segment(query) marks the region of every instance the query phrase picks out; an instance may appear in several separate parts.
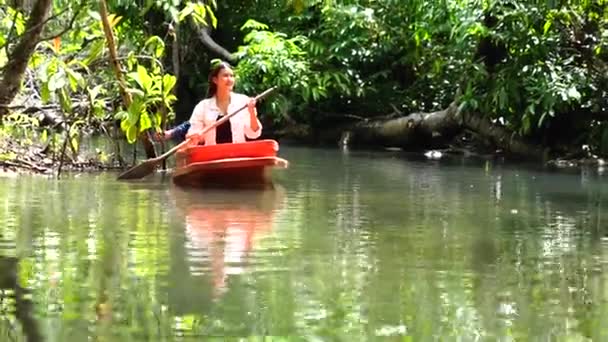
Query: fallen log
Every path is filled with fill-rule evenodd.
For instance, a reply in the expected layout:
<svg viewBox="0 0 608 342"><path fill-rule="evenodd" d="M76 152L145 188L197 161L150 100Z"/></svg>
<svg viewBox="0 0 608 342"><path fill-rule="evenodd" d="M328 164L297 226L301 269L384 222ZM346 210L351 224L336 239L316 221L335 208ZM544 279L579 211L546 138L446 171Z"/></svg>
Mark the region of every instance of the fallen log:
<svg viewBox="0 0 608 342"><path fill-rule="evenodd" d="M385 147L397 147L411 149L423 148L436 145L451 138L461 131L461 126L457 119L455 112L458 108L450 106L444 110L428 113L412 113L406 116L389 119L371 120L356 123L349 129L342 131L340 140L341 144L354 146L365 145L379 145Z"/></svg>
<svg viewBox="0 0 608 342"><path fill-rule="evenodd" d="M413 113L401 117L386 119L361 121L332 131L329 136L342 145L351 146L368 146L397 147L410 150L420 150L431 149L449 145L454 138L465 131L471 131L488 143L508 154L514 156L537 159L547 158L549 150L526 141L501 125L494 123L479 113L463 111L458 104L454 102L445 109L439 111L427 113ZM329 138L326 134L323 139Z"/></svg>
<svg viewBox="0 0 608 342"><path fill-rule="evenodd" d="M461 115L464 128L472 131L479 135L493 145L507 152L511 155L520 157L546 160L549 156L551 149L527 142L513 132L502 126L493 123L488 119L478 114L465 112Z"/></svg>

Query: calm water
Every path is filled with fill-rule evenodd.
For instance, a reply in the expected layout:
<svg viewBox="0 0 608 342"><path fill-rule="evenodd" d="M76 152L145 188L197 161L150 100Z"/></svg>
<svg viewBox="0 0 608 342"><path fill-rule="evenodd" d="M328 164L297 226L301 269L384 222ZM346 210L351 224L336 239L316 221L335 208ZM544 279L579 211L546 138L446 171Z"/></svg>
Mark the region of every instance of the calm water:
<svg viewBox="0 0 608 342"><path fill-rule="evenodd" d="M334 151L284 147L280 154L291 162L291 168L274 174L279 186L274 191L187 191L174 187L161 174L136 183L116 182L114 174L76 175L58 180L35 177L0 178L0 287L0 341L25 341L27 337L45 341L198 341L205 338L255 340L268 335L284 340L339 341L396 340L526 340L559 341L608 340L608 238L605 176L580 172L560 173L482 162L412 160L396 154Z"/></svg>

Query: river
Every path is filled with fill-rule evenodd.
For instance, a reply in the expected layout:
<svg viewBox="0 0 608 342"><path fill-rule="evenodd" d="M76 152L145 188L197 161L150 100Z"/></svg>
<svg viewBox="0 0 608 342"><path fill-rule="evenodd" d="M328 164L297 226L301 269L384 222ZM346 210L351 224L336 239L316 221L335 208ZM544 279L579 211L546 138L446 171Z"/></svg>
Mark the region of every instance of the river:
<svg viewBox="0 0 608 342"><path fill-rule="evenodd" d="M603 172L580 171L558 172L520 164L453 158L427 160L391 152L346 151L287 146L279 154L290 161L290 168L274 172L275 190L186 190L173 186L162 173L137 182L116 181L114 173L64 175L60 180L38 176L0 177L0 262L2 294L0 305L0 340L85 341L191 341L214 337L255 341L264 336L303 341L436 340L608 340L608 232L604 196L608 194Z"/></svg>

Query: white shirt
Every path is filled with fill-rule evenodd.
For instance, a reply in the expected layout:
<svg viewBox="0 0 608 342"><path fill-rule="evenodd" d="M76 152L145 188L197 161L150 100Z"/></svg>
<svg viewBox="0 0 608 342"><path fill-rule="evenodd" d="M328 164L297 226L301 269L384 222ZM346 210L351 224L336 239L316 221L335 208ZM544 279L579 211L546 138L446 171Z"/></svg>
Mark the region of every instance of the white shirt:
<svg viewBox="0 0 608 342"><path fill-rule="evenodd" d="M217 105L216 98L215 96L202 100L194 108L190 121L191 126L189 129L188 134L199 132L216 122L222 113ZM261 134L262 126L258 118L258 125L259 127L257 131L252 130L250 124L250 115L248 109L245 108L229 119L230 121L232 133L232 143L238 143L245 142L246 138L253 139L258 138ZM230 114L249 103L250 98L245 95L231 92L230 97L230 101L226 115ZM203 138L206 145L216 145L216 129L212 129L205 134Z"/></svg>

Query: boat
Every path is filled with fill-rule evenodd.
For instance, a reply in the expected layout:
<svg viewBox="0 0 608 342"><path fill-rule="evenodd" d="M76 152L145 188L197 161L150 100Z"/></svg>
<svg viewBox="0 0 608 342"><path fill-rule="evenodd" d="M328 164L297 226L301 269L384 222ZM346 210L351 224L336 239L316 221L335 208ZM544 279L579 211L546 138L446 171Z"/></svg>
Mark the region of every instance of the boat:
<svg viewBox="0 0 608 342"><path fill-rule="evenodd" d="M279 145L275 140L268 139L235 143L218 144L209 146L201 145L189 146L176 152L176 165L171 179L175 185L189 187L227 187L264 188L273 186L271 172L272 168L285 168L289 165L286 160L277 156Z"/></svg>

